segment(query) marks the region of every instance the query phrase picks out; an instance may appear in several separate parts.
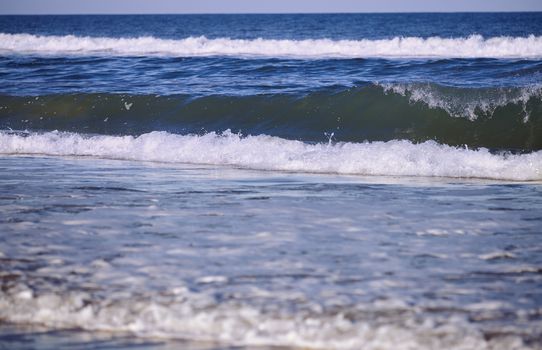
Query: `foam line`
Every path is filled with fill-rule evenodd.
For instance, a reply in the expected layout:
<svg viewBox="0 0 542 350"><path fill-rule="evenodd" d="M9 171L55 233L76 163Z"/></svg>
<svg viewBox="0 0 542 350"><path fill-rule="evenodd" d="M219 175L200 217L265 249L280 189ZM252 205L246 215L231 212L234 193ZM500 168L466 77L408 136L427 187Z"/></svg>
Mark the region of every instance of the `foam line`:
<svg viewBox="0 0 542 350"><path fill-rule="evenodd" d="M443 58L542 58L542 36L514 37L499 37L485 38L479 35L473 35L465 38L417 37L396 37L389 39L372 40L368 39L352 40L313 39L299 40L291 40L255 39L249 40L222 38L210 39L203 36L180 39L164 39L152 37L122 38L65 36L40 36L28 34L12 34L0 33L0 54L11 54L79 55L146 56L178 56L182 57L201 56L268 57L321 58L366 58L373 57L396 58L436 57Z"/></svg>
<svg viewBox="0 0 542 350"><path fill-rule="evenodd" d="M321 144L311 144L264 135L243 137L227 131L221 135L214 132L202 135L178 135L165 132L153 132L137 136L93 136L70 133L51 132L39 134L35 133L24 135L8 132L0 132L0 154L38 154L68 156L91 156L116 159L236 166L249 169L340 174L475 178L524 181L533 180L542 181L542 151L518 155L504 155L492 154L486 149L473 150L442 145L432 141L419 144L397 140L385 142Z"/></svg>
<svg viewBox="0 0 542 350"><path fill-rule="evenodd" d="M404 324L376 322L372 324L363 319L351 321L343 313L305 312L293 315L262 312L259 308L241 304L227 303L219 304L206 294L193 293L182 287L169 290L155 300L146 296L99 300L88 292L50 293L35 294L25 285L18 285L18 291L6 293L0 290L0 317L10 322L21 324L38 324L61 329L81 329L97 331L129 333L141 337L204 341L238 346L270 346L305 349L366 350L378 350L387 349L406 350L447 349L454 350L477 349L510 350L533 349L529 346L524 346L517 335L484 338L483 333L457 317L445 323L430 319L423 323L416 321L416 313L400 306L401 301L387 303L382 312L396 312L405 319ZM374 305L364 305L356 307L370 313L380 309Z"/></svg>

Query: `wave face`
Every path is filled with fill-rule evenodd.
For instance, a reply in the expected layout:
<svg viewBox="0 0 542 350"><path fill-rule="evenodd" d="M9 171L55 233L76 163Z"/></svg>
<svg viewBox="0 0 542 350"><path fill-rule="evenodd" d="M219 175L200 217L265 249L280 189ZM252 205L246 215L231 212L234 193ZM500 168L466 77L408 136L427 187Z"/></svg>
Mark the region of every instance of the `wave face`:
<svg viewBox="0 0 542 350"><path fill-rule="evenodd" d="M51 132L39 134L0 133L0 154L37 154L67 156L91 156L115 159L236 166L249 169L340 174L476 178L504 180L542 180L542 151L519 155L503 154L492 154L486 149L472 150L441 145L434 142L416 144L406 141L398 141L363 143L311 144L264 135L243 137L228 131L222 134L210 133L202 135L177 135L164 132L153 132L136 137L130 136L91 136L72 133Z"/></svg>
<svg viewBox="0 0 542 350"><path fill-rule="evenodd" d="M461 38L422 37L396 37L389 39L336 40L326 39L308 39L300 40L278 39L236 39L222 38L210 39L204 36L179 39L165 39L149 36L132 38L93 37L87 36L83 37L70 35L58 36L44 36L28 34L14 34L0 33L0 54L63 55L92 56L100 55L111 56L164 56L185 57L214 56L259 57L326 58L369 58L373 57L392 58L425 58L429 57L450 58L542 58L542 36L512 37L499 37L485 38L479 35L473 35Z"/></svg>
<svg viewBox="0 0 542 350"><path fill-rule="evenodd" d="M335 91L329 90L302 95L280 94L245 96L214 96L194 97L183 95L164 96L112 94L70 94L29 97L0 96L0 128L16 130L48 130L117 135L138 135L156 130L182 134L231 131L245 135L268 135L308 142L353 142L403 140L414 142L434 141L453 146L484 147L493 149L530 151L542 149L542 91L539 87L470 89L451 88L428 84L371 85L360 88Z"/></svg>

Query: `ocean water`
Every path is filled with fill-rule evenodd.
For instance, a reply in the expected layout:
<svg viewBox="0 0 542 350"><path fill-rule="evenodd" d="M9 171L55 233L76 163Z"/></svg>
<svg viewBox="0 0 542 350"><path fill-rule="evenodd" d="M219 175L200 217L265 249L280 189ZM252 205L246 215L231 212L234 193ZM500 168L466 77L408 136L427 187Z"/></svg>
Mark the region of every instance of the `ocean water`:
<svg viewBox="0 0 542 350"><path fill-rule="evenodd" d="M97 348L190 349L542 349L542 13L453 14L200 15L82 16L0 16L0 349L93 349Z"/></svg>

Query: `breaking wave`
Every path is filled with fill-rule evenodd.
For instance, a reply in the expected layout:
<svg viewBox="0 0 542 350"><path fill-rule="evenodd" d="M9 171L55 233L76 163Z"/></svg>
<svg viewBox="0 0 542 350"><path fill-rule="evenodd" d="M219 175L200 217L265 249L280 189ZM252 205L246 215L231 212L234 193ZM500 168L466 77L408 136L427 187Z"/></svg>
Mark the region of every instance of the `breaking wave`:
<svg viewBox="0 0 542 350"><path fill-rule="evenodd" d="M412 84L376 85L372 84L355 88L330 89L301 95L291 94L278 94L239 96L217 95L204 96L174 95L165 96L122 94L55 94L40 96L0 96L0 130L62 131L114 135L138 135L155 131L165 131L177 134L198 134L228 130L245 135L267 135L307 142L327 142L330 138L334 141L351 142L405 140L417 143L432 140L452 146L484 147L492 149L529 151L542 149L542 87L504 88L464 88L448 87L435 84Z"/></svg>
<svg viewBox="0 0 542 350"><path fill-rule="evenodd" d="M542 37L531 35L527 37L499 37L485 38L479 35L460 38L422 37L396 37L388 39L373 40L369 39L351 40L314 39L298 40L276 39L254 39L248 40L224 38L209 39L203 36L178 39L165 39L148 36L132 38L61 36L41 36L29 34L12 34L0 33L0 54L77 55L86 56L101 55L124 56L172 56L183 57L206 56L264 57L321 58L367 58L371 57L398 58L436 57L445 58L542 58Z"/></svg>
<svg viewBox="0 0 542 350"><path fill-rule="evenodd" d="M503 180L542 181L542 151L525 154L493 154L486 149L473 150L442 145L432 141L416 144L406 141L398 141L363 143L327 143L311 144L264 135L243 137L227 131L221 134L212 132L202 135L178 135L165 132L153 132L139 136L96 136L56 132L22 134L10 132L0 132L0 154L37 154L67 156L91 156L114 159L236 166L249 169L300 172L372 175L472 178L483 178Z"/></svg>

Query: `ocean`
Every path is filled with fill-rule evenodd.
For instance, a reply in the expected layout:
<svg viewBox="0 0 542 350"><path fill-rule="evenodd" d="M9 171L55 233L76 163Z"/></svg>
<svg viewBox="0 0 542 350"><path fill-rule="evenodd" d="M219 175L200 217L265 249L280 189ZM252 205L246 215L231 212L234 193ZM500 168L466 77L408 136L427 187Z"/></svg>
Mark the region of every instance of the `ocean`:
<svg viewBox="0 0 542 350"><path fill-rule="evenodd" d="M148 15L0 16L0 349L255 349L420 350L429 349L486 350L542 349L542 13Z"/></svg>

